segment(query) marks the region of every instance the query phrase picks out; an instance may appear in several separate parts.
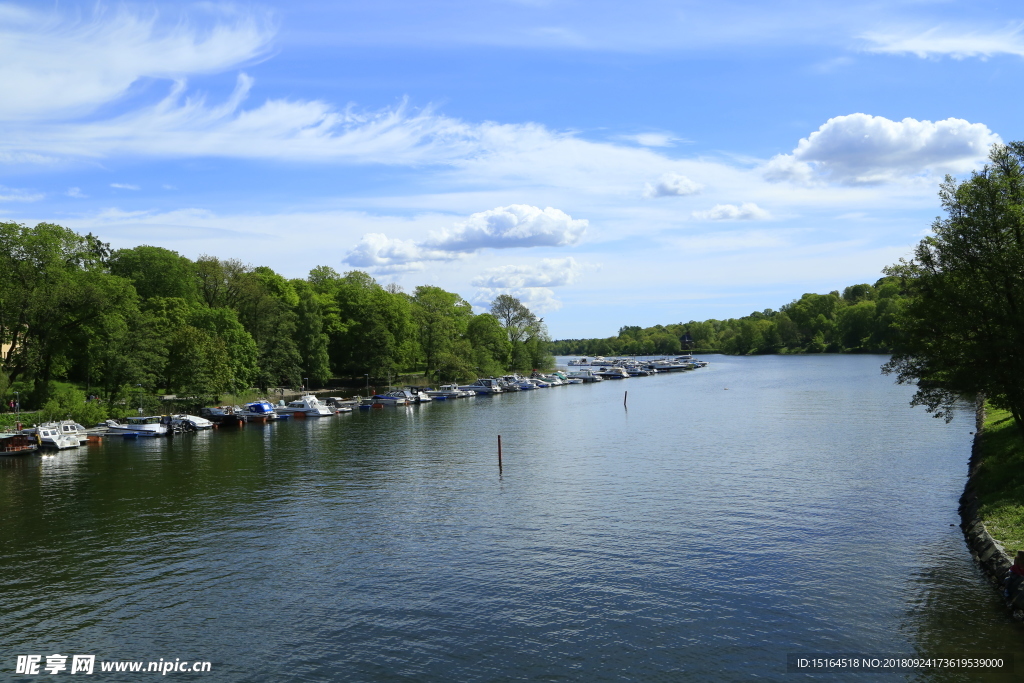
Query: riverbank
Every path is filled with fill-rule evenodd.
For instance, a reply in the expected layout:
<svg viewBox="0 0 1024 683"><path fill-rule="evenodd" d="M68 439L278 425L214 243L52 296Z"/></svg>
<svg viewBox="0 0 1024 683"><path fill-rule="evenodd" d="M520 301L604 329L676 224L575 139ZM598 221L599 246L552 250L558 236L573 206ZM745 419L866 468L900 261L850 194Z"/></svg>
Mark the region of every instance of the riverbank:
<svg viewBox="0 0 1024 683"><path fill-rule="evenodd" d="M979 404L976 417L976 431L970 460L968 481L960 504L961 526L973 557L991 580L1001 589L1017 550L1024 550L1024 442L1009 412ZM1024 620L1024 587L1016 587L1004 595L1016 618Z"/></svg>

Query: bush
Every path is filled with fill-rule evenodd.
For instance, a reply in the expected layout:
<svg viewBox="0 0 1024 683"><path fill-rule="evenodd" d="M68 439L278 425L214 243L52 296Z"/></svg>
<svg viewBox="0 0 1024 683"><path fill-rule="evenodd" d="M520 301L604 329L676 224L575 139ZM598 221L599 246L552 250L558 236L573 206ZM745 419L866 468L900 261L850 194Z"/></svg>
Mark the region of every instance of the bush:
<svg viewBox="0 0 1024 683"><path fill-rule="evenodd" d="M87 401L84 392L71 388L65 388L57 391L46 402L38 414L41 421L53 421L70 419L86 426L91 426L103 421L106 415L103 406L96 401Z"/></svg>

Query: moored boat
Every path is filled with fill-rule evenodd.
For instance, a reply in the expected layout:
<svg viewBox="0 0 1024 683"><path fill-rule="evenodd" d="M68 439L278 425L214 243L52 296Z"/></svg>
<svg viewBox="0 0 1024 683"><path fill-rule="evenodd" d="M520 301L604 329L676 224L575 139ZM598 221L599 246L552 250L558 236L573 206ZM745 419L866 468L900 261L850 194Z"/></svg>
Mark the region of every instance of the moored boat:
<svg viewBox="0 0 1024 683"><path fill-rule="evenodd" d="M129 417L122 423L112 419L108 419L105 423L110 433L134 433L146 436L166 436L168 432L168 425L163 423L161 417L157 416L146 416L142 417Z"/></svg>
<svg viewBox="0 0 1024 683"><path fill-rule="evenodd" d="M38 451L38 444L33 435L18 433L0 433L0 456L6 456L27 455Z"/></svg>
<svg viewBox="0 0 1024 683"><path fill-rule="evenodd" d="M311 394L304 394L299 399L291 401L283 405L279 405L275 408L275 412L282 415L289 414L297 418L302 417L317 417L330 416L334 414L332 410L320 402L317 397Z"/></svg>

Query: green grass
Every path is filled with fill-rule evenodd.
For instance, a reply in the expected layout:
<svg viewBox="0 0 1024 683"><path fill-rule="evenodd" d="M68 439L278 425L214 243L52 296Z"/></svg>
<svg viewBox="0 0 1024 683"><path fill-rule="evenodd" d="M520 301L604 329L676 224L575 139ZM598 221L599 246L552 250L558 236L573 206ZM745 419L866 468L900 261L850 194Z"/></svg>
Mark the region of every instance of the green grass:
<svg viewBox="0 0 1024 683"><path fill-rule="evenodd" d="M987 406L984 436L982 444L982 462L975 480L980 506L979 513L991 535L1003 545L1011 557L1019 550L1024 549L1024 441L1009 412Z"/></svg>

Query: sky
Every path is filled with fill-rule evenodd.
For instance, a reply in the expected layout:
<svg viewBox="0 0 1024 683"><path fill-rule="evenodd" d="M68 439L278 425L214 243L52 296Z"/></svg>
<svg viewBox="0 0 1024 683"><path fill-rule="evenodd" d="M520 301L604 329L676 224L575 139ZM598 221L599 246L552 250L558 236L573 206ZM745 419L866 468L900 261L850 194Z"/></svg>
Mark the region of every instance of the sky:
<svg viewBox="0 0 1024 683"><path fill-rule="evenodd" d="M971 0L804 1L413 0L248 2L0 2L0 219L32 225L44 220L96 235L116 248L155 244L193 258L206 254L267 266L288 277L304 277L315 266L366 270L382 284L433 285L458 293L482 312L498 294L512 293L543 318L555 339L613 336L620 327L734 317L881 277L883 267L908 256L942 210L936 191L946 173L962 178L983 165L992 145L1024 138L1019 82L1024 74L1024 4Z"/></svg>

